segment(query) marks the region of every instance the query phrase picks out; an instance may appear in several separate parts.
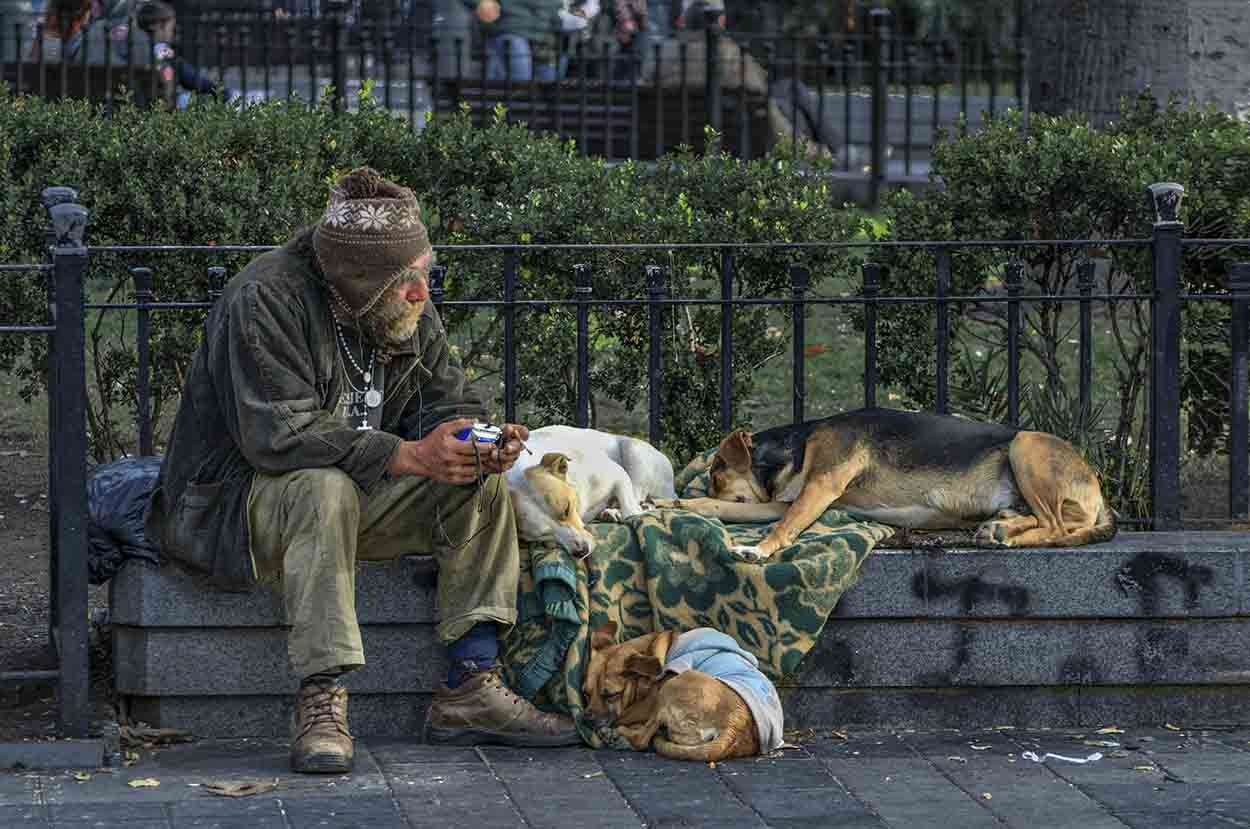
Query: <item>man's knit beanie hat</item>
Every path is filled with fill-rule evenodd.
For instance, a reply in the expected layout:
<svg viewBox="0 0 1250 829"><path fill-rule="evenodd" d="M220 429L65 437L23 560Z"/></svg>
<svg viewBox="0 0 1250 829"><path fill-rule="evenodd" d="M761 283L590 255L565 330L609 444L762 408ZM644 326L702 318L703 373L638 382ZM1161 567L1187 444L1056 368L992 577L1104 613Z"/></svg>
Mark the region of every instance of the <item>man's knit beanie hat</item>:
<svg viewBox="0 0 1250 829"><path fill-rule="evenodd" d="M333 187L327 208L314 230L313 243L319 265L340 310L352 318L357 318L369 311L389 288L399 280L412 262L431 250L427 229L421 221L418 203L412 191L385 178L369 167L360 167L342 176Z"/></svg>

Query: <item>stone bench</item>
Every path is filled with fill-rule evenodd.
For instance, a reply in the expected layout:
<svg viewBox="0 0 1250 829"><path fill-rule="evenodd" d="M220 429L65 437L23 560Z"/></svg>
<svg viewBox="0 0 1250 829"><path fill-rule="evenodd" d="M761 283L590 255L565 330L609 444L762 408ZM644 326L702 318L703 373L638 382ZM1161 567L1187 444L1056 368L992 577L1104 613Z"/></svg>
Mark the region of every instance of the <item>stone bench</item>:
<svg viewBox="0 0 1250 829"><path fill-rule="evenodd" d="M868 557L858 583L846 593L798 677L782 689L788 726L963 727L1063 727L1110 724L1250 722L1250 588L1247 582L1250 535L1196 531L1192 533L1123 533L1111 543L1078 549L1023 550L878 550ZM132 717L210 737L285 735L295 678L288 670L280 596L268 590L246 595L211 592L174 568L159 569L131 563L112 580L110 596L117 692L128 700ZM430 694L446 668L436 637L433 578L426 560L408 559L384 564L361 564L356 601L369 665L349 676L352 728L360 735L417 735Z"/></svg>

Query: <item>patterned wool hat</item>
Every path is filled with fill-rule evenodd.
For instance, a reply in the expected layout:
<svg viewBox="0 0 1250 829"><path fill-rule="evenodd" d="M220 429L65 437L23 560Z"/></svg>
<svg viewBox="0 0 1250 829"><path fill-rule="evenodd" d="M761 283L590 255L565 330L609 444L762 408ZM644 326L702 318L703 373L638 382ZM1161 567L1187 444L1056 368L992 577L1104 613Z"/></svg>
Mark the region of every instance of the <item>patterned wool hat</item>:
<svg viewBox="0 0 1250 829"><path fill-rule="evenodd" d="M431 250L427 229L421 221L418 203L412 191L385 178L369 167L360 167L342 176L335 184L326 209L313 234L313 242L319 265L340 308L352 318L357 318L371 309L413 261Z"/></svg>

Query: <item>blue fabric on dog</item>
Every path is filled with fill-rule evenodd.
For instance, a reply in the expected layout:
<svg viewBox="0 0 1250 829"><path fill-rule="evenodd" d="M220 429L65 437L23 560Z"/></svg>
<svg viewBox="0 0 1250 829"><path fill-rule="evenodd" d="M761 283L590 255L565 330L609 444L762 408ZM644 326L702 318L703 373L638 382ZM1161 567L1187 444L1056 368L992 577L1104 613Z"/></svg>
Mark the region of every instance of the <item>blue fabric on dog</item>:
<svg viewBox="0 0 1250 829"><path fill-rule="evenodd" d="M714 677L732 688L748 705L757 725L762 753L768 753L778 748L783 742L783 713L780 699L774 685L759 669L756 657L740 647L734 639L723 632L704 627L695 629L678 636L668 654L664 667L665 672L680 673L690 670L696 670Z"/></svg>

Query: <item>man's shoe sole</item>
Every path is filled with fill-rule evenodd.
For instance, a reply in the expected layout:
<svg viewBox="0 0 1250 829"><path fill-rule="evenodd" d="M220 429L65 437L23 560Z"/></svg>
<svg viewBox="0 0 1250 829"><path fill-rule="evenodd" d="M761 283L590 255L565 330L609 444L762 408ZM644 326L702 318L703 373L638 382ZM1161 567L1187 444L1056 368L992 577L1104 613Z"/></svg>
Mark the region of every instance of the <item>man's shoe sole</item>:
<svg viewBox="0 0 1250 829"><path fill-rule="evenodd" d="M351 772L353 763L345 760L340 754L322 752L310 755L298 764L293 759L290 766L294 772L308 774L345 774Z"/></svg>
<svg viewBox="0 0 1250 829"><path fill-rule="evenodd" d="M583 745L583 742L578 734L545 736L539 735L505 735L466 729L445 729L427 725L425 742L433 744L465 746L482 745L500 745L521 748L563 747Z"/></svg>

